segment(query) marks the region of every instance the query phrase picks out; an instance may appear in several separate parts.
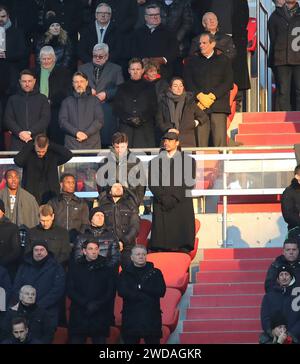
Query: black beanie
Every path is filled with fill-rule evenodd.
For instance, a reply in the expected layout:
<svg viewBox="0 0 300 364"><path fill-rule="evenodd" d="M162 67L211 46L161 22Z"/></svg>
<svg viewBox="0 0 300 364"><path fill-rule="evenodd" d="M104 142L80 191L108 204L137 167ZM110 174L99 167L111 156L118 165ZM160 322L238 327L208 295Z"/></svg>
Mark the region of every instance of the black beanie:
<svg viewBox="0 0 300 364"><path fill-rule="evenodd" d="M100 207L94 207L96 208L92 208L90 211L89 216L89 221L91 221L95 213L100 212L102 212L105 216L103 209Z"/></svg>
<svg viewBox="0 0 300 364"><path fill-rule="evenodd" d="M31 243L32 250L33 250L35 246L42 246L49 252L48 244L47 241L43 240L33 240Z"/></svg>
<svg viewBox="0 0 300 364"><path fill-rule="evenodd" d="M5 215L5 206L3 200L0 199L0 209Z"/></svg>
<svg viewBox="0 0 300 364"><path fill-rule="evenodd" d="M294 273L292 268L288 265L282 265L278 267L277 270L276 278L278 278L280 273L286 271L284 272L288 272L291 276L292 278L294 277Z"/></svg>
<svg viewBox="0 0 300 364"><path fill-rule="evenodd" d="M52 15L47 18L46 18L44 23L46 31L50 28L51 24L56 23L60 24L61 26L61 19L58 17L54 15Z"/></svg>
<svg viewBox="0 0 300 364"><path fill-rule="evenodd" d="M278 326L282 325L286 325L287 327L287 320L283 314L279 311L278 311L271 316L270 320L271 330L272 330Z"/></svg>

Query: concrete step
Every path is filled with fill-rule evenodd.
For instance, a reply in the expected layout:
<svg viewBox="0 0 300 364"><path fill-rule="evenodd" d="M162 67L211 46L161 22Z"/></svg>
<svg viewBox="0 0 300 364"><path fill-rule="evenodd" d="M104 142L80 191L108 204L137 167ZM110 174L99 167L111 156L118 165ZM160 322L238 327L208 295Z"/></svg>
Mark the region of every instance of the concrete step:
<svg viewBox="0 0 300 364"><path fill-rule="evenodd" d="M247 123L254 122L252 123L261 122L289 122L300 121L300 112L252 112L248 113L243 113L243 122Z"/></svg>
<svg viewBox="0 0 300 364"><path fill-rule="evenodd" d="M238 271L243 270L241 271L267 270L270 265L274 259L268 258L263 259L243 259L221 260L206 260L199 263L200 269L202 271L227 271L225 270L233 271L237 270Z"/></svg>
<svg viewBox="0 0 300 364"><path fill-rule="evenodd" d="M244 332L239 331L235 332L213 332L191 333L184 333L180 334L180 343L183 344L257 344L261 330L258 331Z"/></svg>
<svg viewBox="0 0 300 364"><path fill-rule="evenodd" d="M219 260L236 259L263 259L267 258L274 259L282 253L282 248L225 248L220 248L216 249L204 249L204 260L214 260L221 259Z"/></svg>
<svg viewBox="0 0 300 364"><path fill-rule="evenodd" d="M214 319L208 320L202 319L204 320L189 320L183 322L183 332L195 332L195 333L215 331L257 331L261 330L261 323L259 319Z"/></svg>
<svg viewBox="0 0 300 364"><path fill-rule="evenodd" d="M263 284L259 283L251 283L248 282L244 283L213 283L209 284L205 283L198 283L193 285L193 295L201 295L199 294L208 295L215 295L216 293L221 294L264 294L264 288Z"/></svg>
<svg viewBox="0 0 300 364"><path fill-rule="evenodd" d="M238 306L236 307L247 306L256 306L261 304L263 296L262 294L239 294L241 295L235 294L237 295L198 295L194 296L194 295L190 297L190 307L201 307L214 306L215 308L220 307L231 307Z"/></svg>
<svg viewBox="0 0 300 364"><path fill-rule="evenodd" d="M245 146L255 146L274 145L272 146L279 145L290 145L300 143L300 134L294 133L274 133L270 134L237 134L235 137L235 141L241 143Z"/></svg>
<svg viewBox="0 0 300 364"><path fill-rule="evenodd" d="M260 315L260 305L252 306L249 305L244 307L219 307L216 310L215 307L191 307L187 309L187 317L186 315L187 320L208 319L236 319L240 318L245 319L259 319Z"/></svg>
<svg viewBox="0 0 300 364"><path fill-rule="evenodd" d="M271 134L278 133L296 133L300 132L300 120L296 122L275 122L245 123L244 122L238 125L238 134L268 134L273 133Z"/></svg>
<svg viewBox="0 0 300 364"><path fill-rule="evenodd" d="M261 271L221 271L197 272L196 277L196 282L201 283L226 283L251 282L255 282L263 284L266 275L266 271L265 270Z"/></svg>

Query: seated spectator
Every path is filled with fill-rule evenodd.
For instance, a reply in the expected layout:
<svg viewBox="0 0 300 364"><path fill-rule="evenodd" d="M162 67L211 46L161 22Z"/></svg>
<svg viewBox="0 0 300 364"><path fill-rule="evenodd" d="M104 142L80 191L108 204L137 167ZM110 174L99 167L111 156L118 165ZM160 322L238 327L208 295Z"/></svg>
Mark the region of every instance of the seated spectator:
<svg viewBox="0 0 300 364"><path fill-rule="evenodd" d="M274 262L270 266L268 270L265 281L265 292L269 292L276 283L276 276L277 270L280 266L285 265L291 268L293 272L293 276L295 276L298 282L300 278L300 270L299 247L299 239L291 237L285 240L283 244L283 254L277 257Z"/></svg>
<svg viewBox="0 0 300 364"><path fill-rule="evenodd" d="M55 214L54 216L53 208L49 205L41 205L39 209L39 216L40 224L37 226L29 230L29 242L26 248L26 253L32 250L32 246L36 240L48 241L47 242L49 250L54 256L58 263L62 264L64 267L67 265L71 251L71 246L69 240L69 233L65 228L55 225L54 222Z"/></svg>
<svg viewBox="0 0 300 364"><path fill-rule="evenodd" d="M208 116L196 104L194 96L191 92L186 92L185 89L183 80L178 77L174 77L170 82L169 90L162 95L158 105L158 110L156 120L158 126L163 136L167 132L174 132L178 134L179 140L181 147L196 147L198 144L198 124L202 125L205 123L209 122Z"/></svg>
<svg viewBox="0 0 300 364"><path fill-rule="evenodd" d="M113 303L115 296L115 274L112 269L107 266L106 259L99 254L99 244L95 241L87 241L83 246L83 257L77 261L70 265L67 284L67 294L71 301L69 326L69 344L84 344L87 337L91 337L93 344L105 344L106 337L108 337L113 315L114 307Z"/></svg>
<svg viewBox="0 0 300 364"><path fill-rule="evenodd" d="M29 344L43 344L37 339L32 337L30 332L29 331L28 323L27 322L25 318L21 317L17 317L12 320L11 327L11 337L8 339L4 340L1 344L22 344L20 345Z"/></svg>
<svg viewBox="0 0 300 364"><path fill-rule="evenodd" d="M6 107L4 120L6 127L12 134L12 139L11 150L19 150L26 144L33 139L40 133L45 133L50 121L50 107L47 98L38 91L38 87L36 83L36 76L31 70L23 70L20 74L20 78L19 82L20 86L17 94L10 97Z"/></svg>
<svg viewBox="0 0 300 364"><path fill-rule="evenodd" d="M156 62L152 61L147 61L147 58L145 61L145 65L144 70L145 72L143 78L147 81L152 83L155 87L158 102L160 100L163 93L168 90L168 82L164 79L161 77L159 65Z"/></svg>
<svg viewBox="0 0 300 364"><path fill-rule="evenodd" d="M87 75L90 86L92 90L92 94L98 98L102 105L104 116L104 125L101 130L101 139L102 147L108 147L112 141L112 135L117 131L118 127L116 118L112 111L112 103L116 93L118 86L124 82L122 71L120 66L109 61L109 48L107 44L103 43L99 43L94 46L93 51L93 57L92 62L79 66L78 70Z"/></svg>
<svg viewBox="0 0 300 364"><path fill-rule="evenodd" d="M215 36L216 44L215 49L226 56L231 60L236 56L236 50L231 36L228 35L219 31L218 24L218 18L213 12L208 12L203 15L202 24L205 30L211 33ZM199 50L200 35L193 38L190 50L190 55L198 54Z"/></svg>
<svg viewBox="0 0 300 364"><path fill-rule="evenodd" d="M104 213L107 227L112 229L119 242L120 250L122 252L121 257L122 266L130 263L131 248L135 245L135 240L139 231L139 218L137 210L136 198L126 189L119 183L114 183L111 187L109 191L99 196L99 206Z"/></svg>
<svg viewBox="0 0 300 364"><path fill-rule="evenodd" d="M274 322L272 322L275 315L279 313L286 318L286 324L288 332L294 337L294 341L300 341L300 315L299 310L295 310L294 307L297 304L293 301L297 295L297 289L298 291L297 283L294 276L294 272L290 266L282 265L277 268L275 276L276 278L276 283L272 290L268 292L264 295L261 307L261 322L264 333L269 336L273 337Z"/></svg>
<svg viewBox="0 0 300 364"><path fill-rule="evenodd" d="M60 190L59 185L58 170L58 166L62 165L71 159L73 155L71 151L64 147L49 141L48 137L44 134L38 134L34 139L34 143L28 142L16 156L15 155L14 161L17 166L23 168L22 181L22 186L36 198L38 204L47 203L52 198L58 195Z"/></svg>
<svg viewBox="0 0 300 364"><path fill-rule="evenodd" d="M271 331L269 333L265 333L265 332L260 335L259 342L261 344L296 344L298 343L297 339L292 336L287 330L287 322L286 317L282 316L281 312L277 312L279 313L275 313L273 317L271 317L271 323L270 327Z"/></svg>
<svg viewBox="0 0 300 364"><path fill-rule="evenodd" d="M61 19L55 16L47 17L45 26L46 32L36 42L35 48L35 52L36 64L39 65L40 63L40 53L41 49L45 46L50 46L54 49L56 61L56 66L63 66L69 68L72 63L73 51L71 42L66 31L62 28L61 24Z"/></svg>
<svg viewBox="0 0 300 364"><path fill-rule="evenodd" d="M84 200L84 199L79 198L75 195L75 191L76 183L74 175L69 173L65 173L60 177L61 192L58 196L50 200L48 204L52 206L55 216L55 225L63 227L69 231L70 241L72 243L74 243L78 234L83 233L85 229L89 224L89 211L88 206Z"/></svg>
<svg viewBox="0 0 300 364"><path fill-rule="evenodd" d="M7 269L11 277L13 278L17 267L19 258L21 254L21 248L19 238L19 233L18 226L10 221L5 215L5 207L4 203L0 198L0 260L0 265Z"/></svg>
<svg viewBox="0 0 300 364"><path fill-rule="evenodd" d="M25 285L20 288L19 294L19 300L16 305L12 306L6 313L1 325L2 331L2 340L8 339L10 335L11 325L12 320L17 317L22 317L26 319L28 326L30 332L33 338L38 339L41 343L46 344L51 344L54 334L56 327L52 325L51 321L50 321L46 310L40 307L36 303L36 289L30 285Z"/></svg>
<svg viewBox="0 0 300 364"><path fill-rule="evenodd" d="M57 65L56 60L56 56L54 50L51 46L45 46L41 48L39 56L40 62L40 66L36 70L40 92L48 98L51 110L51 119L48 127L47 134L50 140L56 143L63 145L64 143L64 135L58 124L58 116L60 107L62 102L71 92L71 75L68 69L62 66Z"/></svg>
<svg viewBox="0 0 300 364"><path fill-rule="evenodd" d="M283 192L281 199L281 206L282 214L284 219L288 225L288 230L292 229L296 227L300 227L300 197L298 193L300 190L300 165L297 165L294 171L294 177L291 182L290 186L287 187Z"/></svg>
<svg viewBox="0 0 300 364"><path fill-rule="evenodd" d="M65 134L65 147L72 149L100 149L101 145L100 130L103 125L103 110L99 99L91 95L88 85L88 78L83 72L76 72L73 76L73 86L74 90L73 95L66 98L62 103L59 113L59 123Z"/></svg>
<svg viewBox="0 0 300 364"><path fill-rule="evenodd" d="M20 186L20 179L19 172L14 169L8 169L5 174L6 186L3 190L0 191L0 198L4 201L5 211L6 217L12 222L20 227L24 226L28 229L33 227L37 225L39 221L38 218L39 210L37 202L34 196L28 192Z"/></svg>
<svg viewBox="0 0 300 364"><path fill-rule="evenodd" d="M137 245L131 249L131 263L126 266L121 272L117 284L117 289L119 296L123 298L122 323L122 337L125 344L138 344L143 337L145 344L159 344L162 333L162 321L160 303L160 298L165 295L166 287L164 279L161 271L153 266L153 263L146 261L147 251L145 247L141 245Z"/></svg>
<svg viewBox="0 0 300 364"><path fill-rule="evenodd" d="M58 318L58 310L60 301L63 296L65 288L65 274L63 268L55 259L53 255L49 250L47 242L38 240L32 244L32 251L24 255L24 261L18 270L13 286L12 297L11 301L13 305L18 301L17 297L22 286L27 285L32 285L36 290L37 295L36 302L38 306L47 310L53 328L57 326Z"/></svg>
<svg viewBox="0 0 300 364"><path fill-rule="evenodd" d="M89 216L90 226L85 229L84 233L79 235L76 240L74 248L74 258L77 262L83 255L83 247L86 242L89 241L97 242L99 246L99 254L106 258L106 263L109 267L116 268L118 271L120 260L120 251L119 242L116 236L113 231L106 226L105 221L105 215L100 207L96 207L91 209Z"/></svg>

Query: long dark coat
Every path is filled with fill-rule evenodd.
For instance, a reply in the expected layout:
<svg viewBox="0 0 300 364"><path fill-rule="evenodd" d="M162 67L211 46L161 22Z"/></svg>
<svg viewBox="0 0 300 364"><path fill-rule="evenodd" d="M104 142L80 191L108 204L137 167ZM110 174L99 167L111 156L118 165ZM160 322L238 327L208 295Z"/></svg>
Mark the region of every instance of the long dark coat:
<svg viewBox="0 0 300 364"><path fill-rule="evenodd" d="M160 304L160 298L164 296L166 289L164 278L160 270L154 267L153 263L147 262L145 266L141 268L137 268L132 264L123 269L119 276L117 287L118 293L123 299L122 324L122 334L142 337L149 336L157 336L161 337L162 333L161 331L162 323Z"/></svg>
<svg viewBox="0 0 300 364"><path fill-rule="evenodd" d="M288 230L289 230L295 227L300 226L300 215L299 217L300 209L300 185L295 178L291 181L291 185L286 188L283 192L281 199L281 208L283 217L285 221L288 225Z"/></svg>
<svg viewBox="0 0 300 364"><path fill-rule="evenodd" d="M71 301L70 313L69 330L70 334L81 334L91 336L98 335L105 336L109 336L109 329L113 315L114 307L112 303L115 296L115 275L112 269L107 267L105 258L100 256L94 261L88 262L85 257L70 266L67 281L67 294Z"/></svg>
<svg viewBox="0 0 300 364"><path fill-rule="evenodd" d="M196 104L194 96L190 93L187 93L183 110L181 119L179 125L179 139L181 147L196 147L195 130L195 120L198 120L201 126L208 121L208 117ZM172 128L176 128L175 124L171 120L170 112L168 104L168 97L166 93L161 96L158 106L158 111L156 117L156 121L158 126L163 134Z"/></svg>
<svg viewBox="0 0 300 364"><path fill-rule="evenodd" d="M128 138L128 146L131 148L148 148L155 147L154 132L154 123L157 106L157 101L155 89L150 83L142 79L137 81L129 80L120 85L115 96L113 105L114 111L120 121L119 131L127 134ZM131 117L140 117L144 122L140 127L134 127L128 124L127 119Z"/></svg>
<svg viewBox="0 0 300 364"><path fill-rule="evenodd" d="M159 155L149 162L148 186L153 195L153 218L152 223L151 238L149 246L150 249L158 249L170 251L191 251L194 246L195 235L193 202L191 197L186 197L186 193L193 187L192 183L192 179L195 175L195 161L188 156L184 156L184 153L177 151L173 157L169 158L164 150ZM170 178L168 178L168 171L170 171ZM183 181L180 181L181 177Z"/></svg>

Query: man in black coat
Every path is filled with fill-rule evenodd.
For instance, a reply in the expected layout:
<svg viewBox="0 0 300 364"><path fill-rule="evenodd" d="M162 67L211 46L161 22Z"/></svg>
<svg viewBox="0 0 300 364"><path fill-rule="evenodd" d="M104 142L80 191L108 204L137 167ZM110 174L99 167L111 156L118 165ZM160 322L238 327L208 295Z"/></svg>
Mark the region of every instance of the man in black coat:
<svg viewBox="0 0 300 364"><path fill-rule="evenodd" d="M12 284L11 280L7 271L4 267L0 265L0 292L1 304L1 308L0 313L6 309L7 304L9 301L12 289ZM0 321L1 319L2 318L0 314Z"/></svg>
<svg viewBox="0 0 300 364"><path fill-rule="evenodd" d="M22 182L22 186L35 197L39 205L47 202L52 198L59 195L60 190L58 174L58 166L62 165L71 159L73 155L71 151L64 147L49 141L48 137L44 134L39 134L34 138L34 143L28 142L15 157L14 160L15 164L23 169Z"/></svg>
<svg viewBox="0 0 300 364"><path fill-rule="evenodd" d="M28 324L26 319L22 317L17 317L12 319L11 326L11 333L10 338L7 339L1 342L1 344L23 345L36 344L42 344L42 342L35 338L34 339L29 331L29 329Z"/></svg>
<svg viewBox="0 0 300 364"><path fill-rule="evenodd" d="M39 92L36 83L36 77L32 71L28 70L23 70L20 74L20 87L17 94L10 97L7 104L5 114L4 121L7 129L12 132L12 139L11 150L19 150L27 143L32 140L37 134L46 132L50 119L50 106L46 97Z"/></svg>
<svg viewBox="0 0 300 364"><path fill-rule="evenodd" d="M148 186L153 195L153 217L152 222L151 237L149 245L150 250L167 251L180 251L187 252L193 250L194 246L195 233L194 224L194 211L192 198L185 195L193 188L195 181L195 160L187 155L178 150L179 143L178 138L178 134L174 132L168 132L163 137L164 148L159 155L150 161L149 165L148 182Z"/></svg>
<svg viewBox="0 0 300 364"><path fill-rule="evenodd" d="M300 10L298 2L295 0L289 0L281 7L276 7L276 8L269 18L268 27L270 39L269 65L273 68L276 81L278 88L276 96L277 97L276 104L277 110L288 111L292 110L291 103L291 89L292 81L295 88L296 102L296 110L300 110L300 59L299 50L298 31L300 24Z"/></svg>
<svg viewBox="0 0 300 364"><path fill-rule="evenodd" d="M4 203L0 198L0 265L6 268L11 276L12 277L14 276L17 266L18 261L21 254L21 248L19 238L19 233L18 226L10 221L5 215L5 207Z"/></svg>
<svg viewBox="0 0 300 364"><path fill-rule="evenodd" d="M55 225L54 222L55 214L54 216L53 208L49 205L41 205L39 209L39 214L40 224L37 226L29 230L29 241L26 247L26 252L32 251L32 244L37 240L42 240L47 242L48 246L50 252L52 252L57 262L61 264L65 267L67 265L71 251L71 247L69 239L69 233L65 228Z"/></svg>
<svg viewBox="0 0 300 364"><path fill-rule="evenodd" d="M218 147L227 145L227 115L231 113L229 102L230 91L233 86L233 75L230 60L223 54L218 55L215 51L216 42L214 36L208 32L204 32L200 37L199 46L200 50L200 54L192 57L187 63L184 68L184 78L187 91L193 92L199 101L198 106L208 113L210 121L199 126L200 142L201 147L208 147L210 131L212 134L213 146Z"/></svg>
<svg viewBox="0 0 300 364"><path fill-rule="evenodd" d="M113 270L107 266L106 259L99 254L99 243L91 239L91 241L86 241L83 247L83 252L84 256L76 262L70 265L67 282L67 294L71 301L69 327L69 340L70 344L84 344L87 337L91 337L93 344L105 344L105 340L109 335L110 325L111 327L114 308L113 302L115 295L115 274Z"/></svg>
<svg viewBox="0 0 300 364"><path fill-rule="evenodd" d="M165 295L166 287L164 279L161 271L153 266L153 263L146 261L147 251L145 247L141 245L137 245L132 248L131 257L131 264L124 268L120 274L117 284L117 289L119 296L123 298L122 321L122 337L125 344L138 344L142 337L146 344L159 344L159 340L162 336L162 321L160 305L160 298Z"/></svg>

